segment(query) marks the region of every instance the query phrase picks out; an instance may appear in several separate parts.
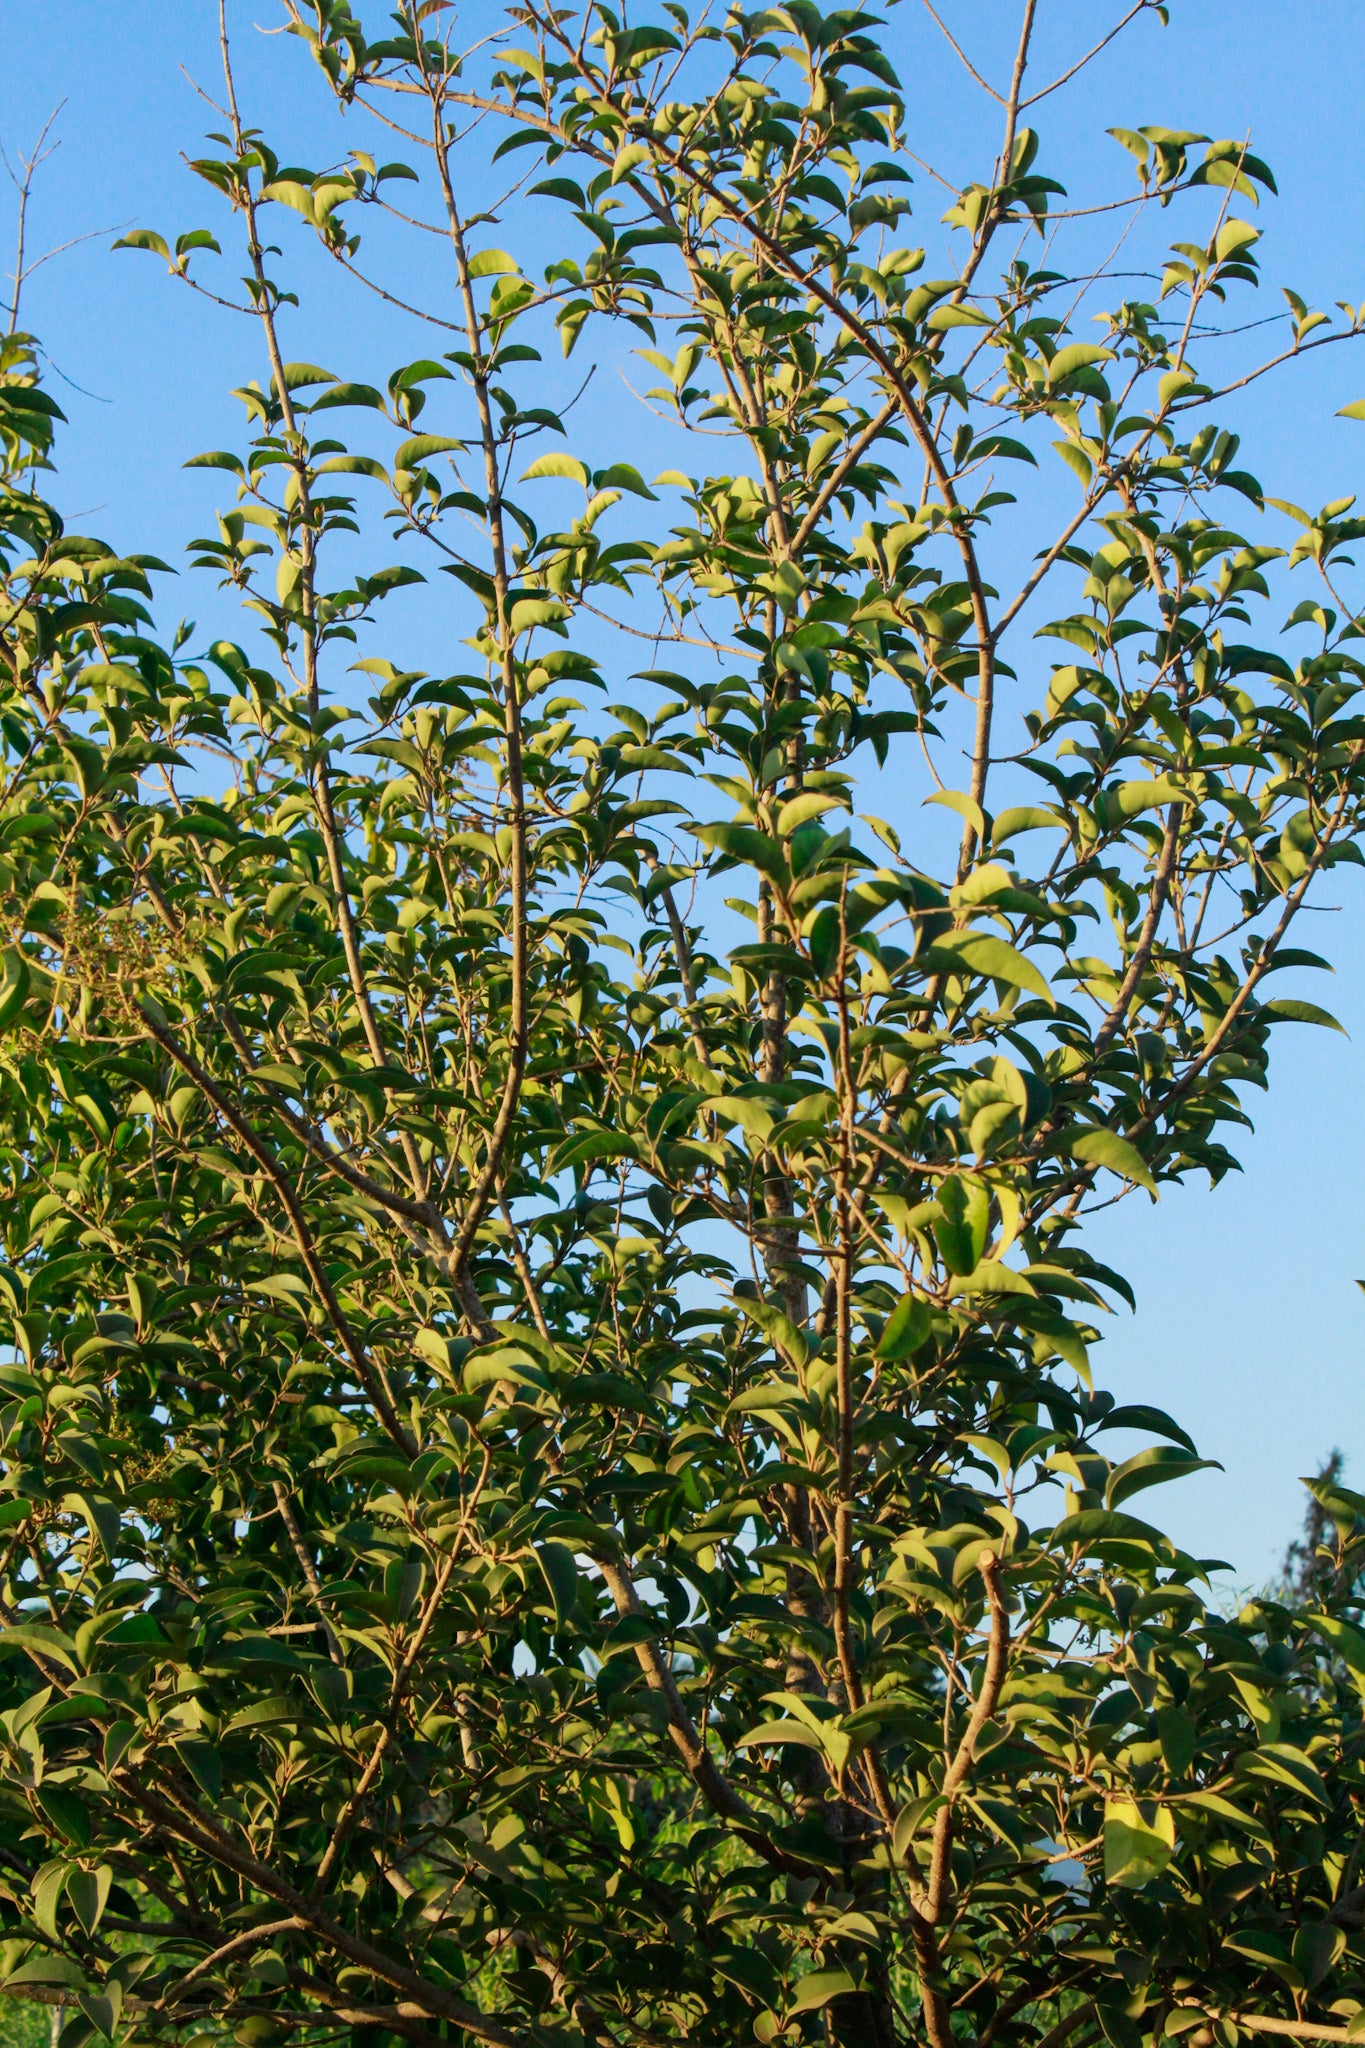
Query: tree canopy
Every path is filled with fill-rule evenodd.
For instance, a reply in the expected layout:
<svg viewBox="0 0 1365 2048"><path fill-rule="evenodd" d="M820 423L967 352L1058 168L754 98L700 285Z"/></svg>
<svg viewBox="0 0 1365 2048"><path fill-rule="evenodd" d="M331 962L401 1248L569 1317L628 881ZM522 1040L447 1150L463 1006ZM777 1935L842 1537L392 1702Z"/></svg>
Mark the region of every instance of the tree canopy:
<svg viewBox="0 0 1365 2048"><path fill-rule="evenodd" d="M1229 1617L1138 1496L1202 1463L1178 1420L1096 1389L1090 1356L1126 1281L1094 1256L1094 1211L1225 1170L1285 1027L1333 1021L1270 977L1326 964L1297 943L1299 912L1361 857L1365 769L1352 499L1304 512L1238 466L1232 393L1358 328L1290 293L1263 359L1243 337L1272 170L1243 140L1122 126L1092 192L1050 177L1045 123L1087 117L1085 51L1055 80L1030 67L1036 0L1002 54L996 142L943 210L895 70L934 23L792 3L758 13L522 4L462 24L442 1L286 0L272 59L336 106L335 155L300 167L239 102L224 23L223 121L196 165L221 218L124 239L255 324L239 445L194 458L222 475L224 510L190 552L249 612L239 642L156 633L151 560L66 530L46 478L60 414L20 333L0 353L0 839L7 945L0 1009L0 1399L0 1965L7 1993L60 2004L63 2048L231 2030L244 2048L338 2036L534 2048L676 2043L1138 2045L1365 2033L1362 1498L1318 1480L1329 1569ZM375 382L304 359L316 264L409 322L415 355ZM625 407L581 437L571 399L585 356L649 380L647 435ZM421 670L374 651L410 601L429 650ZM877 769L893 777L914 831L862 811ZM663 434L674 463L648 479L632 456Z"/></svg>

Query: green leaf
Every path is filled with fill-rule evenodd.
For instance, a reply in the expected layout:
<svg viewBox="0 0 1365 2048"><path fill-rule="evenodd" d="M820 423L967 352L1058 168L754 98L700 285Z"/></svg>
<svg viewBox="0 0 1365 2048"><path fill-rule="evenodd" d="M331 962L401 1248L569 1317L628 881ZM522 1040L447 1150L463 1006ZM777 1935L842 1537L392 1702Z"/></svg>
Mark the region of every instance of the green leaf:
<svg viewBox="0 0 1365 2048"><path fill-rule="evenodd" d="M439 1371L446 1372L451 1368L452 1360L450 1340L440 1332L431 1328L421 1328L415 1333L413 1344L418 1353Z"/></svg>
<svg viewBox="0 0 1365 2048"><path fill-rule="evenodd" d="M32 1884L33 1916L38 1927L53 1942L57 1942L57 1912L69 1879L81 1877L85 1874L60 1859L48 1863L40 1869Z"/></svg>
<svg viewBox="0 0 1365 2048"><path fill-rule="evenodd" d="M996 1260L980 1260L968 1275L963 1278L961 1293L967 1295L1004 1295L1036 1297L1037 1291L1029 1279L1022 1273Z"/></svg>
<svg viewBox="0 0 1365 2048"><path fill-rule="evenodd" d="M576 458L564 452L548 452L534 460L522 473L521 481L537 480L544 478L557 478L575 481L586 489L590 481L587 467Z"/></svg>
<svg viewBox="0 0 1365 2048"><path fill-rule="evenodd" d="M1066 1140L1065 1148L1071 1156L1085 1164L1097 1165L1147 1190L1155 1197L1158 1193L1156 1181L1142 1155L1130 1141L1104 1127L1097 1126L1078 1132Z"/></svg>
<svg viewBox="0 0 1365 2048"><path fill-rule="evenodd" d="M1269 1929L1239 1928L1224 1936L1224 1946L1289 1980L1297 1989L1296 1972L1290 1975L1288 1951L1283 1941Z"/></svg>
<svg viewBox="0 0 1365 2048"><path fill-rule="evenodd" d="M1094 464L1085 450L1069 440L1062 439L1052 442L1053 449L1086 489L1090 487L1094 472Z"/></svg>
<svg viewBox="0 0 1365 2048"><path fill-rule="evenodd" d="M991 848L996 851L1021 833L1042 829L1067 830L1066 819L1058 810L1033 806L1018 806L1004 810L995 820L990 840Z"/></svg>
<svg viewBox="0 0 1365 2048"><path fill-rule="evenodd" d="M589 1131L571 1137L553 1153L553 1171L558 1172L568 1168L638 1156L638 1142L622 1133L602 1129Z"/></svg>
<svg viewBox="0 0 1365 2048"><path fill-rule="evenodd" d="M1185 368L1178 368L1167 373L1159 379L1157 392L1158 410L1164 412L1180 395L1191 387L1196 381L1192 373Z"/></svg>
<svg viewBox="0 0 1365 2048"><path fill-rule="evenodd" d="M1307 1625L1323 1638L1346 1666L1359 1693L1365 1699L1365 1633L1338 1616L1322 1612L1309 1612L1302 1616Z"/></svg>
<svg viewBox="0 0 1365 2048"><path fill-rule="evenodd" d="M16 949L10 948L4 953L4 978L0 985L0 1031L7 1030L21 1014L30 992L31 977L27 962Z"/></svg>
<svg viewBox="0 0 1365 2048"><path fill-rule="evenodd" d="M842 798L829 792L807 791L782 803L776 821L779 837L786 838L800 826L839 806Z"/></svg>
<svg viewBox="0 0 1365 2048"><path fill-rule="evenodd" d="M1260 1006L1259 1015L1281 1021L1294 1021L1331 1029L1346 1035L1345 1027L1329 1013L1311 1002L1290 998L1275 998Z"/></svg>
<svg viewBox="0 0 1365 2048"><path fill-rule="evenodd" d="M1167 1770L1174 1776L1181 1777L1189 1771L1197 1750L1197 1732L1188 1715L1179 1707L1167 1704L1156 1711L1158 1735Z"/></svg>
<svg viewBox="0 0 1365 2048"><path fill-rule="evenodd" d="M951 304L934 308L927 317L925 325L930 332L943 332L962 327L978 328L991 325L990 316L977 308L966 304Z"/></svg>
<svg viewBox="0 0 1365 2048"><path fill-rule="evenodd" d="M1095 344L1073 343L1058 349L1048 366L1048 383L1055 387L1078 370L1114 360L1114 352Z"/></svg>
<svg viewBox="0 0 1365 2048"><path fill-rule="evenodd" d="M394 467L398 470L411 470L440 454L460 451L464 443L449 437L431 434L415 435L403 442L395 452Z"/></svg>
<svg viewBox="0 0 1365 2048"><path fill-rule="evenodd" d="M754 866L781 882L788 878L787 860L782 844L752 827L735 824L693 826L694 835L704 844L712 847L732 862Z"/></svg>
<svg viewBox="0 0 1365 2048"><path fill-rule="evenodd" d="M1237 1776L1263 1779L1287 1787L1297 1793L1306 1794L1318 1807L1327 1808L1331 1802L1319 1771L1306 1754L1289 1743L1263 1743L1253 1752L1243 1753L1237 1760L1235 1768Z"/></svg>
<svg viewBox="0 0 1365 2048"><path fill-rule="evenodd" d="M1112 831L1148 810L1178 803L1185 804L1190 802L1189 794L1167 776L1133 782L1105 789L1097 802L1096 814L1104 830Z"/></svg>
<svg viewBox="0 0 1365 2048"><path fill-rule="evenodd" d="M556 177L539 182L528 189L532 195L553 197L563 200L582 210L586 210L588 202L581 186L568 178Z"/></svg>
<svg viewBox="0 0 1365 2048"><path fill-rule="evenodd" d="M112 246L114 250L127 249L156 253L170 265L173 261L169 247L164 237L150 230L138 229L116 240Z"/></svg>
<svg viewBox="0 0 1365 2048"><path fill-rule="evenodd" d="M222 1796L223 1772L221 1752L217 1747L204 1741L185 1739L176 1742L176 1753L200 1790L209 1801L215 1802Z"/></svg>
<svg viewBox="0 0 1365 2048"><path fill-rule="evenodd" d="M510 631L516 636L546 626L557 624L567 616L565 607L556 599L519 599L511 608L509 619Z"/></svg>
<svg viewBox="0 0 1365 2048"><path fill-rule="evenodd" d="M112 1646L120 1647L127 1646L167 1647L169 1639L154 1616L146 1613L134 1613L116 1624L105 1632L103 1640Z"/></svg>
<svg viewBox="0 0 1365 2048"><path fill-rule="evenodd" d="M531 1388L543 1393L553 1391L548 1376L540 1366L514 1348L503 1347L490 1354L479 1354L468 1359L463 1372L463 1385L471 1391L504 1383Z"/></svg>
<svg viewBox="0 0 1365 2048"><path fill-rule="evenodd" d="M1092 1546L1113 1542L1132 1543L1163 1553L1167 1547L1165 1541L1154 1527L1131 1516L1115 1511L1099 1509L1085 1509L1064 1519L1052 1530L1050 1542L1060 1550L1077 1546L1088 1552Z"/></svg>
<svg viewBox="0 0 1365 2048"><path fill-rule="evenodd" d="M941 934L921 958L929 968L956 974L970 973L1018 988L1036 996L1055 1008L1055 998L1039 970L1027 957L1005 939L971 928Z"/></svg>
<svg viewBox="0 0 1365 2048"><path fill-rule="evenodd" d="M334 385L311 402L312 413L331 408L356 407L384 411L384 399L382 393L375 387L361 383L341 382Z"/></svg>
<svg viewBox="0 0 1365 2048"><path fill-rule="evenodd" d="M704 1112L728 1126L738 1126L746 1136L759 1144L764 1143L773 1129L774 1121L771 1110L761 1101L747 1096L716 1096L706 1100L702 1106Z"/></svg>
<svg viewBox="0 0 1365 2048"><path fill-rule="evenodd" d="M814 1729L799 1721L787 1719L765 1722L735 1739L735 1748L788 1744L820 1752L824 1748L819 1735Z"/></svg>
<svg viewBox="0 0 1365 2048"><path fill-rule="evenodd" d="M562 1632L569 1624L578 1594L578 1573L573 1551L562 1543L551 1541L536 1546L536 1558L554 1604L556 1628Z"/></svg>
<svg viewBox="0 0 1365 2048"><path fill-rule="evenodd" d="M77 1989L83 1987L85 1980L83 1973L73 1959L61 1954L38 1954L29 1958L7 1974L4 1979L5 1985L16 1987L24 1985L53 1986Z"/></svg>
<svg viewBox="0 0 1365 2048"><path fill-rule="evenodd" d="M348 474L363 475L380 482L389 482L389 475L383 465L374 458L352 455L330 457L317 466L318 475L337 474Z"/></svg>
<svg viewBox="0 0 1365 2048"><path fill-rule="evenodd" d="M0 1634L0 1656L15 1651L26 1651L36 1658L59 1664L78 1675L80 1667L73 1642L58 1630L38 1624L19 1623L6 1627Z"/></svg>
<svg viewBox="0 0 1365 2048"><path fill-rule="evenodd" d="M61 1504L63 1512L74 1512L84 1520L90 1532L91 1539L99 1544L106 1558L111 1560L117 1557L121 1524L120 1510L116 1502L106 1498L97 1498L83 1492L66 1495Z"/></svg>
<svg viewBox="0 0 1365 2048"><path fill-rule="evenodd" d="M315 195L307 184L295 179L282 179L272 181L261 188L261 198L286 205L316 226L318 219L315 207Z"/></svg>
<svg viewBox="0 0 1365 2048"><path fill-rule="evenodd" d="M981 1182L954 1175L945 1179L941 1186L931 1227L941 1255L950 1272L963 1277L972 1274L980 1262L989 1228L990 1204L989 1192Z"/></svg>
<svg viewBox="0 0 1365 2048"><path fill-rule="evenodd" d="M1194 1440L1162 1410L1144 1404L1123 1404L1108 1411L1098 1425L1099 1430L1122 1428L1162 1435L1179 1444L1193 1455L1197 1455ZM1125 1295L1131 1308L1136 1306L1130 1295Z"/></svg>
<svg viewBox="0 0 1365 2048"><path fill-rule="evenodd" d="M1144 2037L1138 2027L1121 2006L1097 2002L1095 2010L1104 2040L1109 2044L1109 2048L1143 2048Z"/></svg>
<svg viewBox="0 0 1365 2048"><path fill-rule="evenodd" d="M210 451L188 459L182 466L186 468L204 468L225 470L241 476L245 475L244 465L240 457L228 451Z"/></svg>
<svg viewBox="0 0 1365 2048"><path fill-rule="evenodd" d="M795 1996L786 2009L789 2017L823 2008L836 1998L856 1992L859 1987L849 1973L841 1968L809 1972L799 1981Z"/></svg>
<svg viewBox="0 0 1365 2048"><path fill-rule="evenodd" d="M1002 434L992 433L973 440L967 453L973 462L989 459L1006 459L1022 461L1037 468L1037 460L1032 451L1022 442Z"/></svg>
<svg viewBox="0 0 1365 2048"><path fill-rule="evenodd" d="M1295 1930L1291 1950L1292 1960L1309 1988L1313 1989L1323 1981L1342 1955L1346 1944L1345 1930L1318 1920L1306 1920Z"/></svg>
<svg viewBox="0 0 1365 2048"><path fill-rule="evenodd" d="M729 1403L728 1412L738 1414L780 1415L810 1410L810 1399L795 1381L767 1382L745 1389Z"/></svg>
<svg viewBox="0 0 1365 2048"><path fill-rule="evenodd" d="M638 142L624 145L616 154L611 173L611 183L615 185L625 178L640 165L649 161L651 152L647 145Z"/></svg>
<svg viewBox="0 0 1365 2048"><path fill-rule="evenodd" d="M90 1817L83 1800L73 1792L45 1781L38 1789L35 1796L45 1816L57 1832L80 1849L88 1847L91 1838Z"/></svg>
<svg viewBox="0 0 1365 2048"><path fill-rule="evenodd" d="M301 389L306 389L319 384L336 385L338 381L333 373L316 365L305 362L291 362L283 365L283 380L286 389L291 392Z"/></svg>
<svg viewBox="0 0 1365 2048"><path fill-rule="evenodd" d="M275 1300L295 1306L306 1306L312 1299L311 1289L308 1283L297 1275L287 1273L270 1275L259 1280L247 1283L248 1293L265 1295Z"/></svg>
<svg viewBox="0 0 1365 2048"><path fill-rule="evenodd" d="M469 261L468 271L471 279L481 279L486 277L517 274L520 268L515 259L505 252L493 248L476 253Z"/></svg>
<svg viewBox="0 0 1365 2048"><path fill-rule="evenodd" d="M1223 1469L1216 1461L1205 1460L1170 1446L1148 1446L1112 1471L1105 1490L1106 1508L1116 1508L1133 1495L1149 1486L1185 1476L1202 1469Z"/></svg>
<svg viewBox="0 0 1365 2048"><path fill-rule="evenodd" d="M775 1303L759 1301L744 1293L736 1293L733 1304L747 1319L759 1327L786 1359L800 1372L806 1366L810 1353L808 1338Z"/></svg>
<svg viewBox="0 0 1365 2048"><path fill-rule="evenodd" d="M903 1297L889 1317L876 1347L876 1357L887 1362L899 1362L913 1355L927 1340L932 1330L932 1317L928 1302L921 1297L908 1294Z"/></svg>
<svg viewBox="0 0 1365 2048"><path fill-rule="evenodd" d="M1199 1813L1209 1813L1247 1833L1256 1841L1268 1847L1271 1839L1268 1831L1256 1816L1223 1795L1201 1791L1179 1795L1180 1809L1190 1808Z"/></svg>
<svg viewBox="0 0 1365 2048"><path fill-rule="evenodd" d="M645 483L638 470L629 464L617 462L597 473L593 479L596 490L619 489L655 503L655 494Z"/></svg>
<svg viewBox="0 0 1365 2048"><path fill-rule="evenodd" d="M984 814L979 804L966 793L954 790L937 790L925 799L926 803L940 804L958 813L970 825L980 841L987 842L989 838L989 828Z"/></svg>

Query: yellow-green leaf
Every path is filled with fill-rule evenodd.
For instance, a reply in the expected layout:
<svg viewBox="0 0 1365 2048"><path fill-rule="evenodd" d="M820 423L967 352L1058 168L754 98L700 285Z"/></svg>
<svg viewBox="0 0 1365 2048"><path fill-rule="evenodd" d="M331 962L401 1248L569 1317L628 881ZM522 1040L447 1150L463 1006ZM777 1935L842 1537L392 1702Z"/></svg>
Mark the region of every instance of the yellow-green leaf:
<svg viewBox="0 0 1365 2048"><path fill-rule="evenodd" d="M1126 1797L1106 1798L1104 1821L1104 1865L1106 1882L1117 1887L1139 1889L1161 1873L1173 1856L1176 1842L1175 1818L1170 1808L1151 1802L1139 1802Z"/></svg>

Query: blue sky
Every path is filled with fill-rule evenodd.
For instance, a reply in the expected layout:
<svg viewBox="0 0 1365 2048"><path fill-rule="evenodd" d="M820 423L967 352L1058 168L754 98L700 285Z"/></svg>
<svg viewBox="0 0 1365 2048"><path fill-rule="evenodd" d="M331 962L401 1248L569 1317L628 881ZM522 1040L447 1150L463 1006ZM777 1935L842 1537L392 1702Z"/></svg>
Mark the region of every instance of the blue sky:
<svg viewBox="0 0 1365 2048"><path fill-rule="evenodd" d="M1116 1321L1096 1362L1100 1379L1121 1397L1171 1409L1226 1472L1205 1474L1147 1503L1192 1550L1231 1559L1243 1587L1269 1576L1302 1514L1298 1479L1340 1443L1353 1482L1365 1486L1365 1261L1365 878L1348 877L1304 941L1335 958L1338 976L1307 991L1341 1017L1350 1038L1306 1030L1293 1036L1241 1151L1246 1171L1212 1193L1198 1186L1128 1202L1097 1225L1097 1250L1134 1278L1140 1312ZM1358 0L1174 0L1169 30L1147 21L1097 63L1060 125L1044 126L1049 171L1073 184L1124 172L1106 127L1154 122L1252 140L1277 171L1281 198L1264 209L1264 314L1282 280L1316 303L1365 300L1365 148L1359 119L1365 81L1365 19ZM57 495L74 524L174 561L223 498L222 480L180 467L192 453L235 443L241 416L229 389L260 370L255 333L170 286L152 258L109 254L110 233L99 232L45 265L30 284L22 322L40 334L59 374L51 386L70 416ZM219 226L211 196L182 163L217 121L190 81L215 87L215 0L4 0L6 60L0 79L0 139L13 160L64 98L53 132L62 145L41 174L30 228L35 250L117 226ZM1336 408L1365 394L1365 340L1294 366L1282 382L1238 407L1244 461L1276 494L1312 505L1365 486L1365 428L1335 420ZM952 177L976 174L990 132L960 90L960 73L914 0L889 12L886 37L908 90L910 146ZM274 0L233 0L248 112L302 161L329 151L298 50L253 28L275 21ZM347 375L374 374L392 332L379 314L358 334L354 304L316 280L303 352ZM1118 15L1108 0L1042 0L1039 75ZM1018 0L941 0L944 17L996 71ZM227 624L205 580L183 573L162 611ZM595 425L631 419L619 382L600 377L584 406ZM465 27L493 19L487 0L470 0ZM10 234L0 190L0 248Z"/></svg>

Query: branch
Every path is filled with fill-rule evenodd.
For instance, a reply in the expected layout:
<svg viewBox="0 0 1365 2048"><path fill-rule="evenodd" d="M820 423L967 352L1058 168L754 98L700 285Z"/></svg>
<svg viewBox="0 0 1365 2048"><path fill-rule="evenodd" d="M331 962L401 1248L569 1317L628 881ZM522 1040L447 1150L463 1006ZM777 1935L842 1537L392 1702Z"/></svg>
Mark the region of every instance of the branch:
<svg viewBox="0 0 1365 2048"><path fill-rule="evenodd" d="M713 1064L701 1030L697 1012L697 997L690 949L685 928L670 884L666 883L660 892L669 922L679 976L682 982L693 1048L699 1062L708 1069ZM652 870L657 874L660 863L651 855L646 857Z"/></svg>
<svg viewBox="0 0 1365 2048"><path fill-rule="evenodd" d="M452 1256L456 1271L462 1270L503 1171L504 1157L518 1107L529 1054L528 959L528 831L523 772L521 702L510 616L511 569L505 534L498 429L494 421L489 381L489 359L482 350L483 330L476 307L463 226L450 174L444 79L434 84L426 70L425 46L419 36L416 46L431 106L433 155L436 163L458 275L484 459L488 527L492 553L496 646L501 670L506 781L509 801L511 964L508 1069L483 1164L455 1234Z"/></svg>
<svg viewBox="0 0 1365 2048"><path fill-rule="evenodd" d="M662 1697L668 1709L671 1738L691 1778L715 1812L738 1824L753 1847L774 1867L800 1875L806 1867L770 1841L760 1818L721 1772L680 1696L673 1673L654 1639L635 1644L636 1656L650 1688ZM628 1575L615 1561L598 1557L596 1562L620 1617L639 1616L645 1612Z"/></svg>
<svg viewBox="0 0 1365 2048"><path fill-rule="evenodd" d="M1096 1033L1091 1057L1098 1057L1108 1046L1125 1021L1129 1003L1150 961L1161 916L1168 897L1178 852L1182 804L1172 803L1168 809L1162 847L1150 890L1148 906L1134 951L1111 1008Z"/></svg>
<svg viewBox="0 0 1365 2048"><path fill-rule="evenodd" d="M984 1551L977 1566L984 1580L991 1614L991 1631L981 1688L958 1747L946 1770L941 1790L945 1802L935 1820L929 1885L924 1917L934 1924L940 1919L946 1901L950 1872L949 1862L953 1800L970 1770L978 1737L995 1710L1007 1671L1010 1645L1009 1624L1001 1582L999 1560L993 1551Z"/></svg>
<svg viewBox="0 0 1365 2048"><path fill-rule="evenodd" d="M1286 899L1285 908L1242 985L1202 1050L1192 1061L1159 1105L1159 1113L1166 1114L1179 1103L1202 1071L1217 1056L1261 980L1272 967L1276 951L1302 905L1308 890L1320 871L1342 821L1350 791L1344 787L1332 817L1308 861L1305 872ZM1365 741L1358 741L1352 748L1345 766L1354 770L1365 756ZM1132 1127L1133 1134L1148 1128L1155 1122L1158 1111L1151 1111Z"/></svg>
<svg viewBox="0 0 1365 2048"><path fill-rule="evenodd" d="M884 374L926 462L947 511L967 582L977 643L978 685L978 736L972 782L985 782L980 738L983 726L988 734L994 699L994 646L983 581L971 534L934 432L897 361L863 319L840 299L838 293L786 252L784 245L692 163L685 140L673 151L656 137L650 122L625 110L620 117L633 138L645 142L653 155L761 246L775 265L825 308ZM450 95L459 105L484 106L558 137L554 124L471 94ZM537 28L568 53L583 79L597 91L600 84L554 20L547 23L537 18ZM1020 75L1036 0L1027 0L1025 26L1015 70ZM657 218L668 211L632 177L632 187ZM975 846L975 833L966 827L959 870L965 872ZM581 136L571 137L574 148L585 149Z"/></svg>
<svg viewBox="0 0 1365 2048"><path fill-rule="evenodd" d="M141 1784L131 1770L121 1766L114 1774L115 1781L158 1824L278 1902L337 1953L401 1993L417 2014L451 2021L491 2048L535 2048L531 2037L519 2033L418 1976L414 1971L343 1927L248 1850L240 1847L187 1799L168 1788L163 1792Z"/></svg>
<svg viewBox="0 0 1365 2048"><path fill-rule="evenodd" d="M322 1586L315 1565L294 1515L287 1490L281 1481L277 1480L272 1483L278 1511L318 1612L318 1625L324 1635L333 1664L344 1667L345 1659L340 1643L325 1608Z"/></svg>
<svg viewBox="0 0 1365 2048"><path fill-rule="evenodd" d="M881 434L898 409L898 401L887 402L871 419L845 452L820 489L788 544L787 553L793 559L799 557L835 495L867 450Z"/></svg>
<svg viewBox="0 0 1365 2048"><path fill-rule="evenodd" d="M1236 2026L1255 2032L1281 2036L1309 2042L1346 2041L1356 2038L1347 2027L1334 2027L1316 2022L1288 2020L1272 2016L1253 2015L1240 2012L1226 2015Z"/></svg>
<svg viewBox="0 0 1365 2048"><path fill-rule="evenodd" d="M303 1930L305 1923L293 1915L273 1922L257 1923L233 1936L191 1968L186 1974L162 1993L159 2003L173 2005L194 1982L218 1965L244 1949L258 1945L281 1933Z"/></svg>
<svg viewBox="0 0 1365 2048"><path fill-rule="evenodd" d="M967 71L979 86L1000 105L1005 105L1005 96L993 88L972 63L936 10L931 0L922 0L922 4Z"/></svg>
<svg viewBox="0 0 1365 2048"><path fill-rule="evenodd" d="M1057 91L1091 63L1138 15L1149 10L1153 0L1136 0L1134 4L1112 29L1052 82L1021 102L1022 109L1030 108Z"/></svg>
<svg viewBox="0 0 1365 2048"><path fill-rule="evenodd" d="M296 1111L270 1083L262 1083L268 1090L270 1105L325 1169L333 1173L358 1192L398 1217L440 1230L442 1221L439 1210L429 1200L406 1197L351 1164L326 1144L313 1125ZM258 1078L248 1067L248 1078Z"/></svg>
<svg viewBox="0 0 1365 2048"><path fill-rule="evenodd" d="M396 1731L401 1707L415 1662L425 1644L456 1563L459 1539L441 1562L425 1609L392 1682L389 1707L383 1726L359 1780L339 1816L318 1868L312 1895L320 1896L338 1861L356 1819Z"/></svg>
<svg viewBox="0 0 1365 2048"><path fill-rule="evenodd" d="M153 1017L145 1005L138 1005L145 1030L193 1082L254 1157L276 1189L288 1217L299 1252L327 1316L361 1384L380 1417L387 1432L406 1457L415 1457L416 1447L398 1417L390 1394L378 1377L342 1309L324 1267L301 1204L287 1174L273 1154L193 1055L180 1045L166 1024Z"/></svg>
<svg viewBox="0 0 1365 2048"><path fill-rule="evenodd" d="M297 422L275 321L274 304L256 221L256 201L245 179L232 202L246 220L249 257L257 289L257 309L271 365L283 429L291 445L291 463L301 517L298 546L303 657L309 712L315 716L319 706L318 643L315 581L317 558L306 444ZM325 753L320 753L308 771L315 813L324 843L335 904L337 924L352 990L366 1040L376 1067L389 1064L369 994L343 862L342 836L335 813ZM219 39L233 138L239 158L246 153L246 138L237 103L226 23L226 0L219 0ZM427 1191L421 1156L410 1131L398 1133L415 1197L425 1199ZM392 1103L392 1092L385 1088L386 1101Z"/></svg>
<svg viewBox="0 0 1365 2048"><path fill-rule="evenodd" d="M1092 2001L1086 2000L1072 2012L1060 2020L1035 2044L1035 2048L1061 2048L1061 2044L1079 2027L1094 2016L1094 2006ZM989 2042L993 2040L995 2030L988 2024L981 2037L981 2048L988 2048Z"/></svg>

